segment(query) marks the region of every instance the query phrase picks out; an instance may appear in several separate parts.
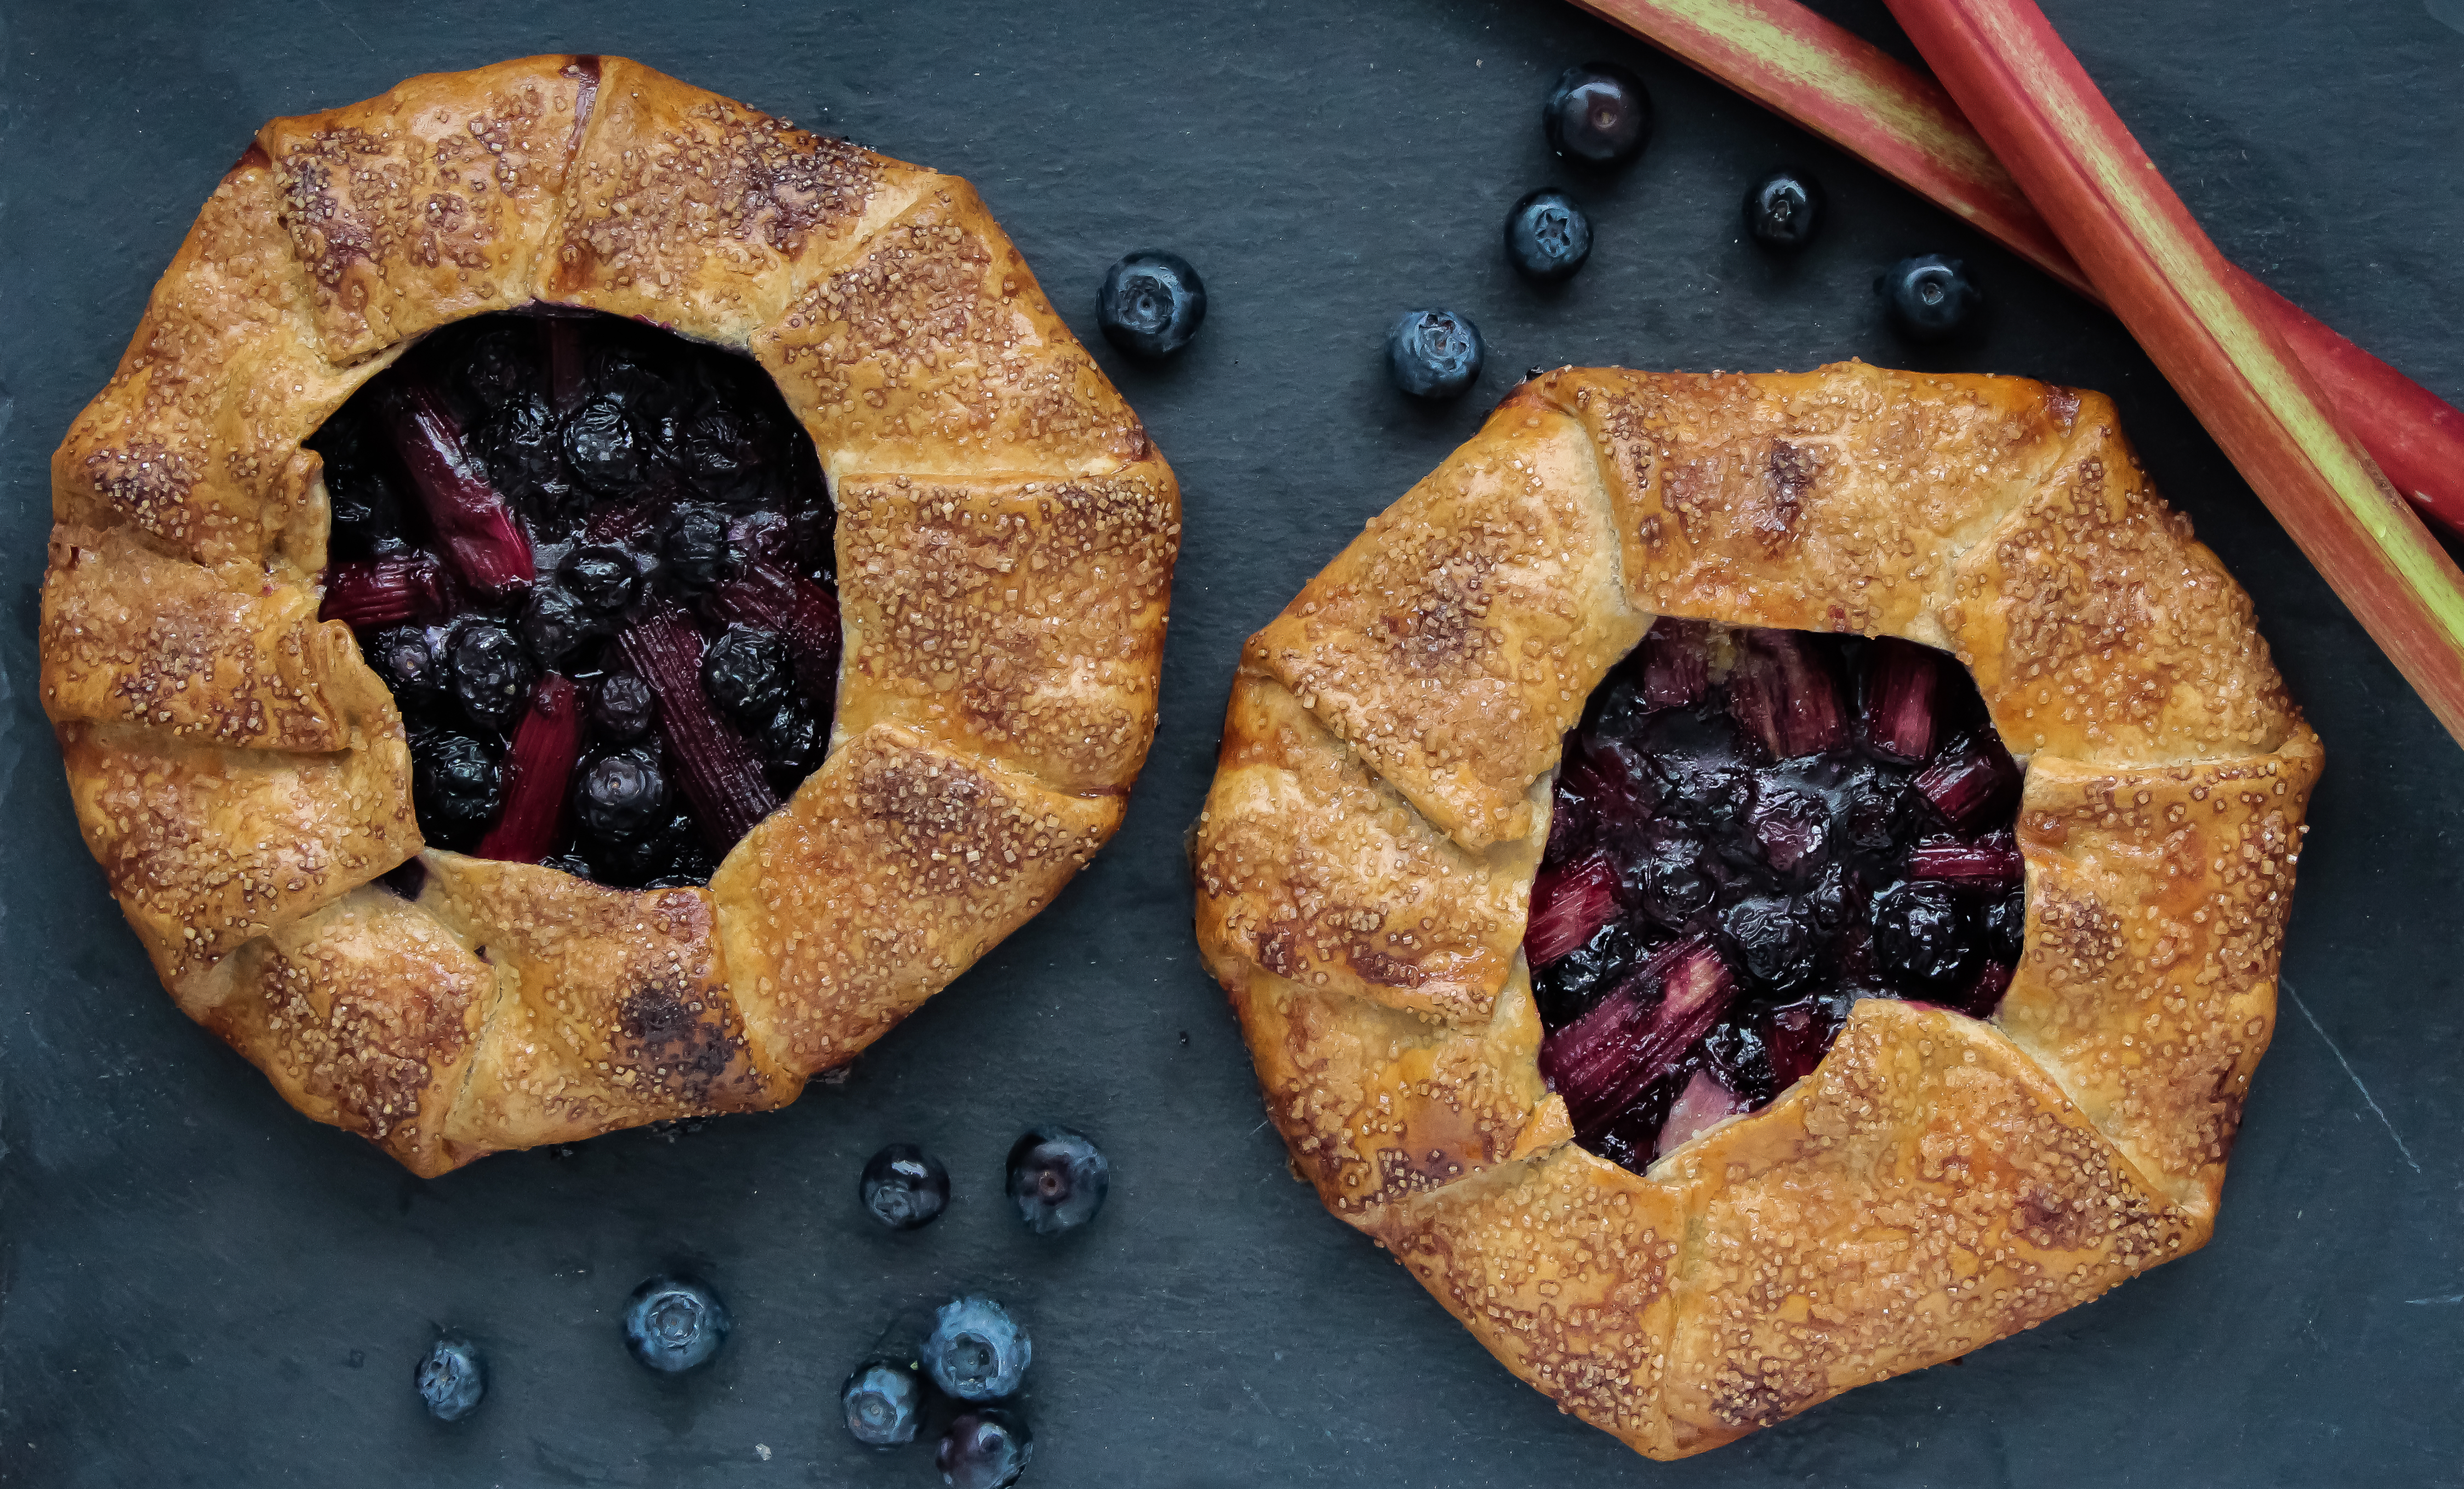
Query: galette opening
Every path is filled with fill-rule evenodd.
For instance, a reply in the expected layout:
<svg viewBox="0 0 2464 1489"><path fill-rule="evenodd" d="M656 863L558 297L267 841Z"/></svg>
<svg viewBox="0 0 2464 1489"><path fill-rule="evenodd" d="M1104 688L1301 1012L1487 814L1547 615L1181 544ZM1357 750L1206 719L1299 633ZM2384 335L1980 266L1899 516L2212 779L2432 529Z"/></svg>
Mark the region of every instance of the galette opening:
<svg viewBox="0 0 2464 1489"><path fill-rule="evenodd" d="M1662 619L1599 685L1564 747L1524 945L1545 1030L1539 1064L1587 1150L1638 1172L1721 1119L1763 1107L1815 1068L1859 997L1894 997L1990 1016L2009 984L2023 946L2024 878L2014 832L2022 772L1992 727L1972 678L1949 654L1915 643Z"/></svg>
<svg viewBox="0 0 2464 1489"><path fill-rule="evenodd" d="M332 516L323 617L347 622L407 723L419 826L429 843L496 860L541 863L611 887L656 887L705 883L723 855L820 764L828 742L841 647L832 503L815 448L768 376L751 359L615 317L537 305L463 320L431 333L357 392L307 443L321 454Z"/></svg>

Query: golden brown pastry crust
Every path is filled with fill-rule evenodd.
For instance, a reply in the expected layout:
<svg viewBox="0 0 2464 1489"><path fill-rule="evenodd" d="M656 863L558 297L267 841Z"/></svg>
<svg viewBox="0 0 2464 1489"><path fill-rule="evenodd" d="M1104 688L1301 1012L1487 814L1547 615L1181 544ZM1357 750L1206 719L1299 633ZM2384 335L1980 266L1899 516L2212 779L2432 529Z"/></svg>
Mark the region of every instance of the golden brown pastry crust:
<svg viewBox="0 0 2464 1489"><path fill-rule="evenodd" d="M215 190L160 284L110 383L77 418L54 458L55 526L41 628L42 696L59 734L79 824L169 989L311 1116L359 1131L423 1175L484 1154L669 1117L784 1104L813 1072L845 1062L1048 902L1112 832L1150 741L1179 518L1175 477L965 183L805 132L620 57L544 56L408 80L373 100L270 124ZM416 903L369 884L421 851L401 718L344 625L318 621L329 518L319 459L300 442L418 336L456 318L535 300L633 317L762 358L819 447L839 496L848 640L833 749L793 802L737 846L706 890L611 891L544 869L428 852Z"/></svg>
<svg viewBox="0 0 2464 1489"><path fill-rule="evenodd" d="M1253 639L1235 681L1218 774L1194 840L1199 945L1243 1019L1271 1116L1331 1211L1378 1238L1511 1369L1573 1412L1656 1458L1700 1453L1865 1382L1957 1356L2204 1243L2249 1078L2272 1027L2277 963L2318 744L2284 695L2242 593L2145 484L2104 398L2010 378L1919 376L1850 363L1794 375L1704 377L1567 368L1524 384L1467 446L1379 518ZM1518 949L1561 740L1601 675L1662 612L1735 624L1897 635L1951 649L1970 668L2027 776L2018 834L2027 866L2027 952L1992 1020L1885 999L1861 1000L1821 1066L1766 1108L1706 1130L1638 1176L1581 1150L1536 1065L1539 1027Z"/></svg>

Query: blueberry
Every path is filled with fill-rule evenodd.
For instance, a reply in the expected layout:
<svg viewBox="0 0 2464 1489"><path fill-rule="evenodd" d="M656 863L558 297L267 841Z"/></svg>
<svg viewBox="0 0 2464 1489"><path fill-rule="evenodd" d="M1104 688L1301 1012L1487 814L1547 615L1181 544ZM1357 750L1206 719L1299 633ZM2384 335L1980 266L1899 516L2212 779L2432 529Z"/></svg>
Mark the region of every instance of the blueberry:
<svg viewBox="0 0 2464 1489"><path fill-rule="evenodd" d="M1760 981L1775 984L1789 983L1812 970L1810 962L1816 944L1811 914L1793 901L1778 895L1746 898L1721 911L1721 928L1748 974Z"/></svg>
<svg viewBox="0 0 2464 1489"><path fill-rule="evenodd" d="M1900 260L1877 282L1878 291L1883 297L1890 319L1906 338L1922 341L1943 340L1966 328L1982 303L1982 295L1965 274L1963 262L1934 253Z"/></svg>
<svg viewBox="0 0 2464 1489"><path fill-rule="evenodd" d="M949 1396L970 1402L992 1401L1015 1393L1032 1358L1031 1340L998 1302L980 1295L967 1295L941 1306L936 1312L934 1327L922 1346L922 1361L933 1381Z"/></svg>
<svg viewBox="0 0 2464 1489"><path fill-rule="evenodd" d="M788 655L783 640L774 631L735 624L708 647L700 673L703 690L720 711L740 723L763 722L786 701L791 680Z"/></svg>
<svg viewBox="0 0 2464 1489"><path fill-rule="evenodd" d="M527 700L533 679L531 668L513 633L497 622L473 620L463 624L454 635L449 650L452 691L471 720L484 729L502 730L511 724Z"/></svg>
<svg viewBox="0 0 2464 1489"><path fill-rule="evenodd" d="M949 1179L942 1163L912 1144L891 1144L874 1154L862 1171L859 1193L864 1207L875 1219L894 1230L914 1230L940 1216L949 1199Z"/></svg>
<svg viewBox="0 0 2464 1489"><path fill-rule="evenodd" d="M610 544L582 544L568 553L558 570L565 587L586 611L602 615L620 611L631 603L636 594L639 571L632 555L621 546Z"/></svg>
<svg viewBox="0 0 2464 1489"><path fill-rule="evenodd" d="M827 727L804 708L792 703L781 706L759 730L759 743L768 765L769 777L782 795L791 795L821 763L827 750Z"/></svg>
<svg viewBox="0 0 2464 1489"><path fill-rule="evenodd" d="M1099 293L1097 321L1108 339L1123 352L1149 359L1164 359L1181 350L1199 331L1206 313L1206 293L1199 274L1184 258L1160 249L1140 249L1123 257L1108 271Z"/></svg>
<svg viewBox="0 0 2464 1489"><path fill-rule="evenodd" d="M921 1393L919 1383L912 1370L891 1362L868 1361L847 1378L841 1391L847 1430L860 1442L874 1446L887 1446L913 1442L916 1434Z"/></svg>
<svg viewBox="0 0 2464 1489"><path fill-rule="evenodd" d="M648 453L645 441L624 400L611 393L589 398L567 418L561 432L562 450L568 468L580 483L602 495L621 495L640 484Z"/></svg>
<svg viewBox="0 0 2464 1489"><path fill-rule="evenodd" d="M517 626L524 649L542 668L552 668L593 632L593 620L576 597L554 585L536 586Z"/></svg>
<svg viewBox="0 0 2464 1489"><path fill-rule="evenodd" d="M1648 142L1655 117L1649 93L1636 74L1615 63L1596 62L1569 67L1560 75L1544 106L1544 130L1554 153L1595 165L1623 164L1638 156Z"/></svg>
<svg viewBox="0 0 2464 1489"><path fill-rule="evenodd" d="M951 1422L936 1450L935 1462L946 1483L956 1489L1006 1489L1017 1482L1032 1456L1032 1437L1023 1419L996 1408L960 1414Z"/></svg>
<svg viewBox="0 0 2464 1489"><path fill-rule="evenodd" d="M1648 914L1673 929L1708 904L1718 887L1703 867L1705 846L1699 839L1670 836L1655 839L1639 857L1628 864L1624 881L1639 897Z"/></svg>
<svg viewBox="0 0 2464 1489"><path fill-rule="evenodd" d="M789 518L775 511L761 510L748 514L730 524L729 540L730 562L738 569L755 562L781 564L792 558L798 536Z"/></svg>
<svg viewBox="0 0 2464 1489"><path fill-rule="evenodd" d="M415 1368L414 1379L419 1393L431 1416L450 1423L470 1414L480 1404L486 1390L485 1368L476 1347L467 1340L451 1334L439 1337Z"/></svg>
<svg viewBox="0 0 2464 1489"><path fill-rule="evenodd" d="M590 705L590 722L601 736L614 743L631 743L647 735L656 718L656 695L646 681L633 673L613 673L604 678L593 692Z"/></svg>
<svg viewBox="0 0 2464 1489"><path fill-rule="evenodd" d="M502 771L493 754L477 740L456 733L429 736L414 754L413 787L415 812L425 834L445 847L462 847L473 843L495 817L503 801Z"/></svg>
<svg viewBox="0 0 2464 1489"><path fill-rule="evenodd" d="M481 426L477 442L490 475L507 496L528 497L565 482L562 448L554 413L544 397L534 391L512 398Z"/></svg>
<svg viewBox="0 0 2464 1489"><path fill-rule="evenodd" d="M1914 881L1894 886L1875 896L1869 910L1875 950L1885 968L1919 993L1949 990L1973 969L1976 959L1968 911L1955 891L1939 881Z"/></svg>
<svg viewBox="0 0 2464 1489"><path fill-rule="evenodd" d="M1818 227L1824 205L1823 189L1813 177L1782 169L1763 178L1749 190L1744 205L1746 223L1751 236L1764 247L1793 252L1809 243Z"/></svg>
<svg viewBox="0 0 2464 1489"><path fill-rule="evenodd" d="M537 361L524 346L522 333L513 326L499 322L474 337L464 351L460 376L465 387L478 404L492 411L502 407L533 382Z"/></svg>
<svg viewBox="0 0 2464 1489"><path fill-rule="evenodd" d="M1082 1133L1060 1126L1045 1125L1028 1129L1014 1146L1008 1157L1006 1188L1026 1226L1037 1235L1053 1235L1079 1227L1093 1217L1103 1205L1109 1188L1109 1164L1099 1150Z"/></svg>
<svg viewBox="0 0 2464 1489"><path fill-rule="evenodd" d="M1562 191L1544 187L1526 194L1510 209L1505 228L1505 247L1510 264L1528 278L1544 283L1561 281L1572 276L1584 264L1592 246L1592 230L1586 214Z"/></svg>
<svg viewBox="0 0 2464 1489"><path fill-rule="evenodd" d="M717 511L696 504L680 504L662 543L665 557L675 580L689 589L706 588L722 579L728 562L727 521Z"/></svg>
<svg viewBox="0 0 2464 1489"><path fill-rule="evenodd" d="M656 1277L645 1282L631 1294L622 1322L627 1347L644 1366L666 1372L681 1372L708 1362L723 1344L733 1324L727 1309L715 1291L696 1281L670 1277Z"/></svg>
<svg viewBox="0 0 2464 1489"><path fill-rule="evenodd" d="M427 631L417 626L400 626L378 633L366 646L366 660L391 691L399 708L407 713L425 711L444 699L447 686L447 670Z"/></svg>
<svg viewBox="0 0 2464 1489"><path fill-rule="evenodd" d="M1468 318L1441 309L1404 312L1393 324L1386 338L1386 358L1391 379L1399 390L1424 399L1441 400L1459 396L1475 383L1483 365L1483 344L1478 329Z"/></svg>
<svg viewBox="0 0 2464 1489"><path fill-rule="evenodd" d="M596 836L614 841L638 839L664 821L668 799L666 783L657 763L644 753L628 751L606 755L590 765L583 774L574 793L575 810L585 827Z"/></svg>
<svg viewBox="0 0 2464 1489"><path fill-rule="evenodd" d="M683 424L676 439L676 457L696 490L716 500L739 499L755 487L763 460L742 416L724 405L714 405Z"/></svg>
<svg viewBox="0 0 2464 1489"><path fill-rule="evenodd" d="M1993 956L2008 966L2015 966L2023 950L2025 923L2025 899L2023 891L2013 891L1988 907L1985 915L1985 927Z"/></svg>
<svg viewBox="0 0 2464 1489"><path fill-rule="evenodd" d="M1600 927L1585 944L1532 972L1533 990L1551 1027L1568 1022L1589 1008L1636 960L1642 943L1639 932L1622 922L1613 920Z"/></svg>

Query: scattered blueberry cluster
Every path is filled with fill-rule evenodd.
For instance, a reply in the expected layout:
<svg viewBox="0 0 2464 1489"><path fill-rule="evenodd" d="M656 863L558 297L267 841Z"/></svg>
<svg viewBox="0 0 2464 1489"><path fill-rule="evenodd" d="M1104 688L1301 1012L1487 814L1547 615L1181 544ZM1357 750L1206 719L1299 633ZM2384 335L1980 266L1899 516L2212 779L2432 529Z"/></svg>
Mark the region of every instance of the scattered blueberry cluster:
<svg viewBox="0 0 2464 1489"><path fill-rule="evenodd" d="M892 1325L845 1381L840 1397L847 1432L860 1443L884 1447L912 1443L939 1402L954 1406L938 1435L936 1465L955 1489L1004 1489L1018 1480L1032 1454L1032 1435L1015 1402L1033 1356L1030 1335L1000 1302L970 1293L938 1307L926 1329ZM1096 1217L1109 1192L1109 1160L1086 1134L1066 1127L1043 1123L1023 1133L1008 1154L1003 1186L1026 1230L1046 1237L1072 1232ZM734 1321L723 1300L705 1281L663 1274L643 1282L628 1299L620 1323L627 1348L645 1368L678 1374L709 1363L726 1342ZM917 1231L944 1214L951 1194L947 1169L914 1144L896 1143L876 1151L861 1171L857 1193L865 1213L893 1231ZM475 1344L459 1334L442 1333L415 1368L415 1387L428 1411L439 1421L459 1421L477 1408L487 1389L485 1364Z"/></svg>
<svg viewBox="0 0 2464 1489"><path fill-rule="evenodd" d="M1651 138L1656 114L1648 90L1638 76L1615 63L1595 62L1569 67L1560 75L1543 105L1544 131L1552 152L1582 169L1622 167L1639 156ZM1481 335L1470 318L1451 309L1406 311L1389 327L1385 354L1391 381L1402 392L1431 401L1455 398L1477 383L1485 359ZM1538 285L1562 283L1581 269L1592 250L1595 235L1588 216L1567 191L1543 186L1518 198L1507 215L1503 241L1509 265ZM1891 324L1912 340L1939 340L1958 334L1972 322L1983 298L1959 261L1930 253L1902 261L1876 281ZM1782 169L1757 180L1746 194L1743 215L1753 241L1774 252L1794 252L1812 242L1824 213L1825 198L1818 182L1801 171Z"/></svg>
<svg viewBox="0 0 2464 1489"><path fill-rule="evenodd" d="M814 446L753 361L607 316L520 312L478 317L437 331L355 394L315 435L331 504L333 555L322 615L353 625L369 664L389 687L409 729L416 813L429 842L491 858L549 864L607 884L637 887L694 883L817 765L826 745L840 643L829 496Z"/></svg>

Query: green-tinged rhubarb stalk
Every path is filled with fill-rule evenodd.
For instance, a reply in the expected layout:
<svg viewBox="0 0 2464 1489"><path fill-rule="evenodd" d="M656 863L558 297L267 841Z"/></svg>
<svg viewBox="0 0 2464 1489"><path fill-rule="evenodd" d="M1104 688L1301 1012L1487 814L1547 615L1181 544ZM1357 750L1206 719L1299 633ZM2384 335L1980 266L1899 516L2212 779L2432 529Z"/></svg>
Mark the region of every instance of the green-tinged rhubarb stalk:
<svg viewBox="0 0 2464 1489"><path fill-rule="evenodd" d="M2090 279L2316 567L2459 742L2464 742L2464 577L2334 416L2318 385L2265 318L2262 301L2222 257L2035 5L2028 0L1887 0L1893 11L1954 99Z"/></svg>
<svg viewBox="0 0 2464 1489"><path fill-rule="evenodd" d="M2094 300L2102 296L1942 86L1793 0L1573 0L1577 4L1837 144L2000 242L2052 276ZM2254 294L2255 308L2307 368L2345 429L2367 450L2395 488L2444 527L2464 535L2464 414L2235 269L2231 273Z"/></svg>

